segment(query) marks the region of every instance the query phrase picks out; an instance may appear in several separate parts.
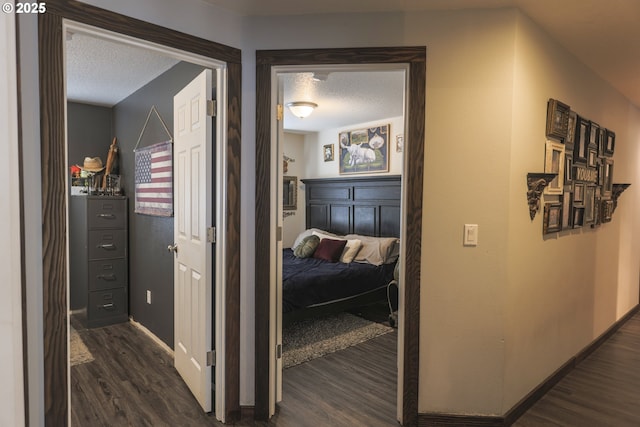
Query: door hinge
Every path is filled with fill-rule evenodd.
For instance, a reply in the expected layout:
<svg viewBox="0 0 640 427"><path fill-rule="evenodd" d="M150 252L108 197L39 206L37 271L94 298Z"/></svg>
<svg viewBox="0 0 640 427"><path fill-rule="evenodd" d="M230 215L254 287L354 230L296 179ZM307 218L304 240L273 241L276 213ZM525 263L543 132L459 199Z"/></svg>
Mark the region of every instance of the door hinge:
<svg viewBox="0 0 640 427"><path fill-rule="evenodd" d="M207 100L206 105L207 112L207 116L214 117L216 116L217 112L217 104L216 100Z"/></svg>
<svg viewBox="0 0 640 427"><path fill-rule="evenodd" d="M214 350L210 350L212 351L208 351L206 355L206 362L207 366L215 366L216 351Z"/></svg>
<svg viewBox="0 0 640 427"><path fill-rule="evenodd" d="M283 119L283 105L279 104L278 104L276 108L276 111L277 121L282 121Z"/></svg>
<svg viewBox="0 0 640 427"><path fill-rule="evenodd" d="M282 241L283 237L283 228L280 226L279 225L276 229L276 241Z"/></svg>
<svg viewBox="0 0 640 427"><path fill-rule="evenodd" d="M207 242L215 244L216 242L216 227L208 227L207 230Z"/></svg>
<svg viewBox="0 0 640 427"><path fill-rule="evenodd" d="M282 344L278 344L276 347L276 357L277 359L281 359L282 357Z"/></svg>

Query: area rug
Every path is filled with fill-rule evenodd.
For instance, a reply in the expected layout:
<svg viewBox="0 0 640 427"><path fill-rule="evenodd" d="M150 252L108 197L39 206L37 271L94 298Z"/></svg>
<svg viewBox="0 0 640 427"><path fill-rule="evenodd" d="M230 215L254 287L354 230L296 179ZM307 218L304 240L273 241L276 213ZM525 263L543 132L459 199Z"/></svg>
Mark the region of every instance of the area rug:
<svg viewBox="0 0 640 427"><path fill-rule="evenodd" d="M70 325L70 365L73 366L81 364L90 362L94 360L93 356L86 346L82 340L79 333Z"/></svg>
<svg viewBox="0 0 640 427"><path fill-rule="evenodd" d="M352 346L393 331L393 328L380 323L376 323L348 313L339 313L327 317L305 320L288 325L283 331L283 368L288 368L308 361Z"/></svg>

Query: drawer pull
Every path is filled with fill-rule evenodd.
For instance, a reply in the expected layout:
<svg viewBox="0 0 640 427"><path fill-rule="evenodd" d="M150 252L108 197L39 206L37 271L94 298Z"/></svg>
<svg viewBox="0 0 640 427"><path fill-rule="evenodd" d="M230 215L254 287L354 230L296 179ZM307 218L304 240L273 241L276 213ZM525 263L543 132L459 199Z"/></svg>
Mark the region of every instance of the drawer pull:
<svg viewBox="0 0 640 427"><path fill-rule="evenodd" d="M111 219L115 218L116 216L113 214L100 213L100 214L95 215L100 218Z"/></svg>
<svg viewBox="0 0 640 427"><path fill-rule="evenodd" d="M111 249L115 249L115 245L110 243L108 244L103 244L97 245L97 248L109 250Z"/></svg>
<svg viewBox="0 0 640 427"><path fill-rule="evenodd" d="M116 280L115 275L113 274L102 274L95 276L99 279L111 281Z"/></svg>
<svg viewBox="0 0 640 427"><path fill-rule="evenodd" d="M115 309L115 307L113 303L108 303L103 305L100 307L99 305L99 308L102 308L107 310L111 310Z"/></svg>

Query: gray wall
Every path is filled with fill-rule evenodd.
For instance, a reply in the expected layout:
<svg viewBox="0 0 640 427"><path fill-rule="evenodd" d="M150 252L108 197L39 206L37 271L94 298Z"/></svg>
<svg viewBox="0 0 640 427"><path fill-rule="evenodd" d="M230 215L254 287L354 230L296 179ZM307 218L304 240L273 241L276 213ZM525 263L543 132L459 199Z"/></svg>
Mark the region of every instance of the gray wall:
<svg viewBox="0 0 640 427"><path fill-rule="evenodd" d="M167 245L173 243L173 217L160 217L144 215L134 213L134 148L150 109L154 105L173 134L173 96L202 71L204 67L186 63L180 63L175 66L118 104L113 109L113 135L118 138L120 149L120 169L125 195L129 196L129 305L130 315L172 348L174 343L174 330L173 255L167 251ZM157 117L153 113L139 146L143 147L169 139ZM151 304L146 303L146 290L151 290Z"/></svg>
<svg viewBox="0 0 640 427"><path fill-rule="evenodd" d="M68 122L67 128L68 136L68 165L83 165L84 157L100 157L105 164L111 142L112 122L112 108L72 102L68 102L67 106ZM70 310L77 310L86 307L87 300L86 277L82 276L86 272L86 268L75 268L74 258L70 256ZM73 224L70 224L70 236L73 240Z"/></svg>

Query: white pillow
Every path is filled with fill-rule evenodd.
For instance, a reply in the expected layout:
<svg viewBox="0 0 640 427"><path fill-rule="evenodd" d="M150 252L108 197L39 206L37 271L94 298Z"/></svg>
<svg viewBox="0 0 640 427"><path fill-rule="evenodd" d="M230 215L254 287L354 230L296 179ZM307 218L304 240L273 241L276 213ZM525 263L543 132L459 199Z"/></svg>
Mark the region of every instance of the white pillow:
<svg viewBox="0 0 640 427"><path fill-rule="evenodd" d="M348 239L346 245L340 258L340 261L344 263L351 263L361 248L362 244L361 240L357 239Z"/></svg>
<svg viewBox="0 0 640 427"><path fill-rule="evenodd" d="M331 233L315 228L311 228L305 230L298 235L295 240L291 248L292 250L299 246L302 240L306 237L312 234L317 234L320 239L324 238L341 239L341 237Z"/></svg>
<svg viewBox="0 0 640 427"><path fill-rule="evenodd" d="M377 237L357 235L352 234L345 236L348 239L358 239L362 241L362 246L354 259L355 262L369 263L375 265L379 265L392 263L396 261L399 255L399 241L397 238Z"/></svg>

